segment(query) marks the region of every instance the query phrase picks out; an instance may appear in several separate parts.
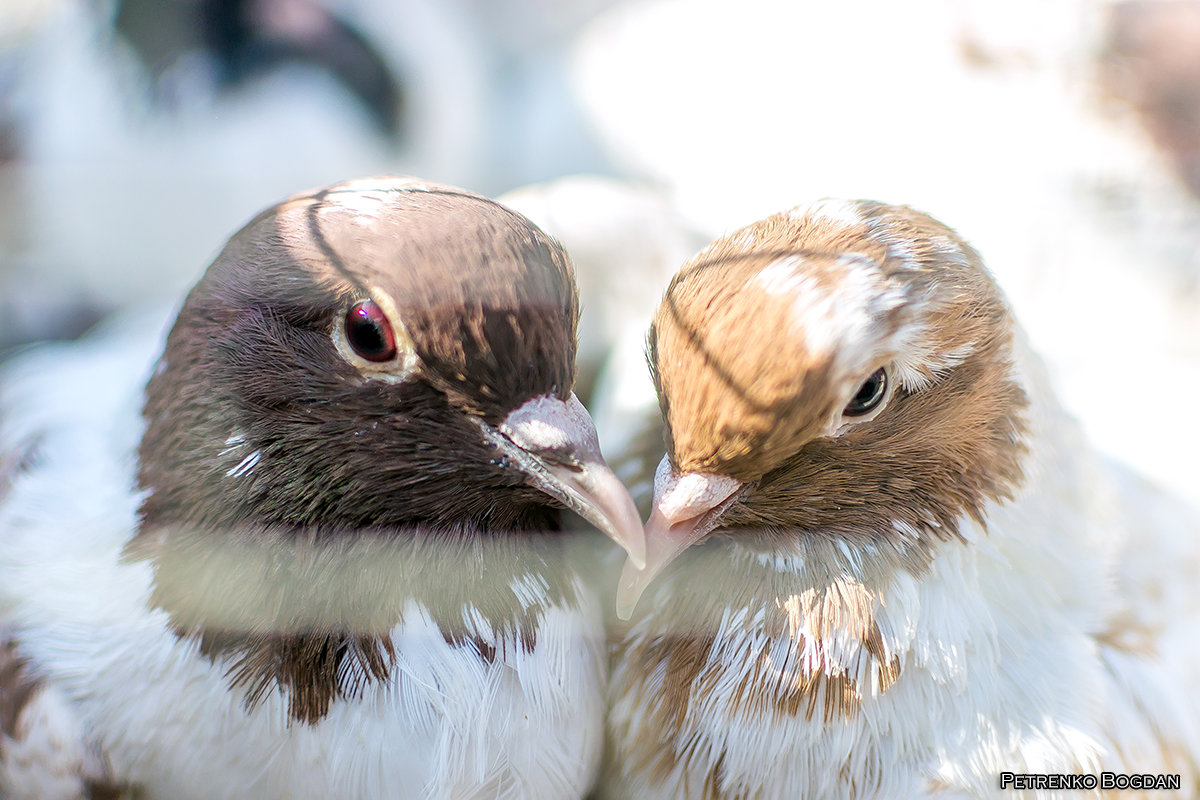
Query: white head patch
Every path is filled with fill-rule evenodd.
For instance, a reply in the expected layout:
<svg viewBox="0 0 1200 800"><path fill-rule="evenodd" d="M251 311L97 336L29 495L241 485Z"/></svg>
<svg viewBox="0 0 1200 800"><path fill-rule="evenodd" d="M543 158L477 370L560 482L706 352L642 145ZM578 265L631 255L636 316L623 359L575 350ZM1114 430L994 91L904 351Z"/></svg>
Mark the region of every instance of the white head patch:
<svg viewBox="0 0 1200 800"><path fill-rule="evenodd" d="M885 283L877 265L866 256L850 253L838 257L837 264L843 268L818 275L807 269L805 256L793 255L772 262L751 279L751 283L772 296L783 296L791 301L796 329L803 333L807 347L816 352L837 353L840 359L856 364L869 360L877 349L890 342L877 342L876 318L903 303L905 298L902 289Z"/></svg>
<svg viewBox="0 0 1200 800"><path fill-rule="evenodd" d="M854 201L826 198L807 205L797 206L788 212L788 217L793 220L809 219L827 221L841 226L852 227L863 224L865 220L859 209L859 204Z"/></svg>

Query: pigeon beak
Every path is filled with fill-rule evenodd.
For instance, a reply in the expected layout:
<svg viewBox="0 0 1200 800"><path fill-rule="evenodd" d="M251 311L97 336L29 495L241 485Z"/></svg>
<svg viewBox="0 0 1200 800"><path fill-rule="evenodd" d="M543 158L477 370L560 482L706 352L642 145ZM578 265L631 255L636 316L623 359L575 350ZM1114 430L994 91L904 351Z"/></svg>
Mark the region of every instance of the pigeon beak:
<svg viewBox="0 0 1200 800"><path fill-rule="evenodd" d="M603 459L592 419L576 396L572 393L566 401L549 396L541 396L528 401L515 410L496 428L480 422L486 437L531 478L536 487L559 501L610 537L627 552L630 562L644 566L646 555L645 541L640 515L629 492Z"/></svg>
<svg viewBox="0 0 1200 800"><path fill-rule="evenodd" d="M625 564L617 590L616 607L618 617L626 621L631 617L638 601L651 582L676 558L717 526L720 518L745 487L744 483L726 476L706 473L674 473L665 457L656 470L654 507L645 528L646 564L640 567L631 557Z"/></svg>

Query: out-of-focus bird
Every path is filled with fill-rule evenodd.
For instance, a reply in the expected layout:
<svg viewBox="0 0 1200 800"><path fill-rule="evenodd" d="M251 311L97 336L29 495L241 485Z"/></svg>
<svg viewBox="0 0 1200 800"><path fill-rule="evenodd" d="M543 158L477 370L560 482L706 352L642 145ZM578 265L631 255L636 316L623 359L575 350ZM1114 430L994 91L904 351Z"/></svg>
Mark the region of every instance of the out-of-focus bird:
<svg viewBox="0 0 1200 800"><path fill-rule="evenodd" d="M1113 98L1127 103L1135 109L1147 135L1194 197L1200 197L1200 33L1200 5L1193 2L1149 2L1145 0L1127 0L1108 5L1107 37L1100 61L1104 85Z"/></svg>
<svg viewBox="0 0 1200 800"><path fill-rule="evenodd" d="M608 462L627 485L643 513L649 513L653 470L662 454L661 427L654 390L644 365L645 336L664 288L681 263L711 240L682 216L666 194L649 185L597 176L577 175L516 189L501 196L499 200L521 212L562 243L573 260L582 300L579 333L577 392L594 418L603 452L620 456Z"/></svg>
<svg viewBox="0 0 1200 800"><path fill-rule="evenodd" d="M594 779L602 743L603 637L600 609L570 561L558 516L565 505L643 558L641 522L629 496L601 458L591 420L572 392L578 302L571 264L557 243L520 215L481 195L409 179L367 179L296 196L262 213L233 237L183 304L160 357L154 324L29 353L3 373L0 555L0 795L13 798L182 797L581 797Z"/></svg>
<svg viewBox="0 0 1200 800"><path fill-rule="evenodd" d="M1200 618L1200 527L1192 511L1094 454L1056 402L1045 375L978 254L949 228L914 210L868 202L826 201L774 215L711 243L674 276L649 333L649 356L666 428L666 454L656 474L654 509L646 528L647 568L625 567L617 608L626 619L612 666L604 798L836 798L979 797L996 794L1001 773L1165 773L1179 776L1184 789L1199 790L1200 653L1195 636ZM1121 373L1096 376L1096 391Z"/></svg>
<svg viewBox="0 0 1200 800"><path fill-rule="evenodd" d="M635 342L635 350L644 350L645 336L663 289L680 264L712 239L691 226L665 194L652 185L594 175L575 175L521 187L501 195L498 200L523 214L560 242L571 255L582 300L579 330L578 363L581 381L593 382L613 352L628 340ZM643 362L637 371L645 375Z"/></svg>
<svg viewBox="0 0 1200 800"><path fill-rule="evenodd" d="M159 100L172 101L168 76L189 58L203 58L218 89L229 90L286 63L306 64L327 72L359 102L381 135L397 144L401 134L403 92L393 66L357 28L318 0L199 0L195 2L148 2L144 0L117 0L112 24L146 68Z"/></svg>

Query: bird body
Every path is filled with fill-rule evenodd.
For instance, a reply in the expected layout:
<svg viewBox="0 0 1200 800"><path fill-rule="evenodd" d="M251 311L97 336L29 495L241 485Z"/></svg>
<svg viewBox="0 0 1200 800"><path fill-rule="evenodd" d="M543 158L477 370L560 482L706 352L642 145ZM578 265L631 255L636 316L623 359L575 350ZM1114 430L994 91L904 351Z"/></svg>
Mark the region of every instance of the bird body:
<svg viewBox="0 0 1200 800"><path fill-rule="evenodd" d="M558 531L556 504L640 534L633 503L603 465L587 415L570 393L576 307L569 264L553 242L507 208L462 190L400 178L346 183L290 200L266 212L235 237L182 308L163 350L155 321L94 336L80 344L37 349L6 367L2 388L4 469L0 529L0 796L9 797L411 797L581 798L594 778L602 743L603 631L599 607Z"/></svg>
<svg viewBox="0 0 1200 800"><path fill-rule="evenodd" d="M714 242L684 266L667 291L650 336L651 363L667 428L667 452L656 476L655 510L647 526L647 569L626 568L617 602L629 621L616 648L609 688L611 754L601 796L617 798L897 798L994 796L1002 774L1166 773L1195 792L1200 744L1196 722L1200 655L1194 643L1200 604L1191 576L1200 565L1194 513L1094 453L1056 402L1045 374L975 252L945 226L906 208L829 201L776 215Z"/></svg>
<svg viewBox="0 0 1200 800"><path fill-rule="evenodd" d="M122 557L136 520L138 497L128 491L138 430L130 423L154 355L155 331L138 330L135 337L90 343L103 357L60 349L57 369L47 371L43 351L24 380L7 381L5 388L38 403L43 398L90 397L86 417L74 416L71 426L42 427L39 458L49 465L75 461L70 484L87 491L63 493L63 471L31 470L4 509L3 584L10 607L4 615L19 630L20 653L40 685L24 712L24 734L45 723L28 769L7 761L12 797L77 797L81 772L94 782L118 785L131 777L152 797L441 797L480 796L563 797L578 791L599 750L602 711L601 620L587 587L574 578L576 601L550 603L539 625L539 645L529 652L514 646L506 657L485 662L470 648L445 641L435 620L421 607L405 608L404 621L389 631L399 667L390 681L368 683L357 697L345 698L313 725L289 720L287 698L274 691L250 710L225 677L232 662L205 658L193 641L172 635L165 611L148 606L155 580L151 564ZM43 759L66 744L80 750L80 756L61 764L64 794L54 795L47 788ZM1 752L14 760L24 750L8 737ZM105 758L82 759L97 744ZM57 420L61 410L45 409Z"/></svg>

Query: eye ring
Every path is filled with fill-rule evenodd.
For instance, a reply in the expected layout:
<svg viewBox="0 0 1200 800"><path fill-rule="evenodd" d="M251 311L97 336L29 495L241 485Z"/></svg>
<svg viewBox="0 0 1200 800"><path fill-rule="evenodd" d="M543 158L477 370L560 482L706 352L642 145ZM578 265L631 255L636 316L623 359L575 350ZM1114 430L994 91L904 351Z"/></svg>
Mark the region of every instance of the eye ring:
<svg viewBox="0 0 1200 800"><path fill-rule="evenodd" d="M395 333L387 316L374 301L367 299L358 302L347 311L344 322L344 329L346 341L357 355L366 360L375 363L387 362L395 358L398 352Z"/></svg>
<svg viewBox="0 0 1200 800"><path fill-rule="evenodd" d="M879 407L887 396L888 384L888 376L885 368L880 368L867 378L843 411L843 415L849 417L859 417L870 413Z"/></svg>

